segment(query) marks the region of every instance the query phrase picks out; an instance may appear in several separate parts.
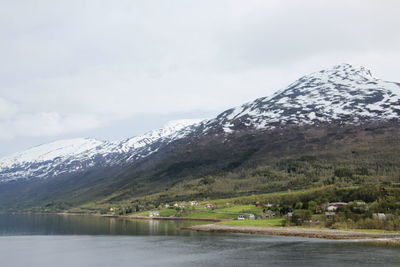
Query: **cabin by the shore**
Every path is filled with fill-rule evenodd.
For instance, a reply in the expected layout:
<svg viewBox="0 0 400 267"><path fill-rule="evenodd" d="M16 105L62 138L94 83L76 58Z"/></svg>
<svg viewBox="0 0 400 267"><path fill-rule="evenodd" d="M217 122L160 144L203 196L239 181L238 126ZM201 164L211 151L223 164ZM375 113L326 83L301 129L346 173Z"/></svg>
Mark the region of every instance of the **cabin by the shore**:
<svg viewBox="0 0 400 267"><path fill-rule="evenodd" d="M161 214L157 211L151 211L153 212L149 212L149 217L159 217L160 215Z"/></svg>

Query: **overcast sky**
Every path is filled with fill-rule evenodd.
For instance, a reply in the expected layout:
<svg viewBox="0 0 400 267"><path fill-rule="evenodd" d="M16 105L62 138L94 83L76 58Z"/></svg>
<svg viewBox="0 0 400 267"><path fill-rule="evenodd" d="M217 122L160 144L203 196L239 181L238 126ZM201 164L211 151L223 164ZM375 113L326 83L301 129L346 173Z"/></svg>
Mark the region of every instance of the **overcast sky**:
<svg viewBox="0 0 400 267"><path fill-rule="evenodd" d="M46 142L63 138L90 137L115 140L132 136L159 127L169 120L185 118L211 117L226 109L275 92L305 74L345 62L370 68L374 76L387 80L399 81L400 43L400 0L320 1L246 0L156 1L151 0L135 1L36 0L32 1L0 0L0 156Z"/></svg>

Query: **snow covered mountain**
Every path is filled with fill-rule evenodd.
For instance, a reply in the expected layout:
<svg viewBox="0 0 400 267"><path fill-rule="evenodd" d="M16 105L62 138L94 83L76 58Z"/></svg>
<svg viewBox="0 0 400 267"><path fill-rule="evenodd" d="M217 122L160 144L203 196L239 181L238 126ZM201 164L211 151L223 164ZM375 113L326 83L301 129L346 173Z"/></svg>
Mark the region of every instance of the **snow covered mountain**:
<svg viewBox="0 0 400 267"><path fill-rule="evenodd" d="M263 131L293 125L299 126L303 125L340 124L359 124L365 122L395 120L400 117L400 85L396 83L383 81L375 78L371 75L370 71L362 67L355 67L348 64L342 64L329 69L323 70L300 78L285 89L279 91L268 97L263 97L238 107L227 110L211 120L183 120L171 122L161 129L149 132L143 135L117 142L103 141L92 139L81 139L63 140L35 147L0 159L0 182L26 178L47 178L57 176L61 174L84 171L97 166L103 167L129 164L148 157L174 141L183 140L187 143L198 138L204 138L221 135L227 137L231 134L247 131Z"/></svg>
<svg viewBox="0 0 400 267"><path fill-rule="evenodd" d="M116 142L104 141L87 138L82 138L63 140L37 146L19 153L16 153L6 157L0 158L0 182L4 182L12 180L28 178L45 178L55 176L66 173L78 172L96 166L109 166L128 163L138 159L146 157L157 151L159 146L168 144L173 141L184 137L200 120L178 120L167 123L163 128L148 132L143 135Z"/></svg>
<svg viewBox="0 0 400 267"><path fill-rule="evenodd" d="M226 133L246 129L271 129L288 125L296 125L330 123L358 123L369 120L383 120L398 119L400 115L400 84L396 83L383 81L375 78L371 75L370 71L363 67L357 67L347 64L343 64L324 70L302 77L284 89L268 97L263 97L235 108L230 109L222 113L216 118L203 124L203 131L208 132L220 128Z"/></svg>

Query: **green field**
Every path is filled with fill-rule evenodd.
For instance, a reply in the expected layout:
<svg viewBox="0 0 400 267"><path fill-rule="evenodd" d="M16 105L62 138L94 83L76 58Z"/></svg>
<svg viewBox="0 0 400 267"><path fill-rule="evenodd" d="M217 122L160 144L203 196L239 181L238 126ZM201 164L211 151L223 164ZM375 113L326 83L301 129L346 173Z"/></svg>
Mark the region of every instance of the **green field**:
<svg viewBox="0 0 400 267"><path fill-rule="evenodd" d="M227 213L221 213L209 211L194 211L193 213L186 215L182 216L185 218L189 218L200 219L204 218L205 219L235 219L239 215Z"/></svg>
<svg viewBox="0 0 400 267"><path fill-rule="evenodd" d="M219 209L217 210L223 212L240 213L238 214L246 213L257 214L261 212L263 208L255 207L255 205L235 205L228 207Z"/></svg>
<svg viewBox="0 0 400 267"><path fill-rule="evenodd" d="M191 205L191 201L185 201L168 203L171 207L157 209L154 204L150 205L143 204L135 206L113 206L113 213L110 206L102 206L103 214L114 214L132 216L148 216L151 211L158 211L161 217L175 217L199 219L208 219L223 220L225 225L240 226L259 226L263 227L282 226L284 221L286 226L325 227L335 229L368 229L364 231L377 229L389 231L398 231L400 227L400 189L391 187L382 188L379 184L367 184L360 186L339 187L331 185L311 189L263 194L211 200L203 199L195 206ZM333 219L325 216L325 205L331 202L343 202L348 203L336 212ZM272 219L264 219L268 214L264 214L267 204L271 204L271 211L280 216ZM238 216L249 218L250 213L255 216L256 220L237 220ZM96 205L85 205L86 211L93 213ZM374 218L373 214L384 213L386 220ZM286 221L282 218L292 211L291 219ZM129 213L128 209L141 209L140 212ZM256 207L255 202L263 203L264 207ZM165 203L160 203L158 207L166 207ZM208 204L213 204L211 208L204 208Z"/></svg>
<svg viewBox="0 0 400 267"><path fill-rule="evenodd" d="M219 222L218 224L233 226L244 226L263 227L273 227L282 226L282 218L270 218L272 219L268 219L248 220L241 220L229 221Z"/></svg>
<svg viewBox="0 0 400 267"><path fill-rule="evenodd" d="M128 214L128 216L148 216L150 212L154 211L158 211L161 217L171 217L173 216L185 218L204 219L212 219L233 220L237 218L237 216L242 215L255 214L253 215L259 216L263 209L259 207L255 207L255 205L232 205L228 207L224 206L220 208L216 207L215 209L206 209L201 205L195 207L185 208L178 210L171 208L160 209L158 210L156 209L145 211L136 212Z"/></svg>
<svg viewBox="0 0 400 267"><path fill-rule="evenodd" d="M163 209L159 210L154 210L144 211L131 213L127 216L148 216L150 212L154 211L158 211L161 217L168 217L173 216L178 212L174 209Z"/></svg>

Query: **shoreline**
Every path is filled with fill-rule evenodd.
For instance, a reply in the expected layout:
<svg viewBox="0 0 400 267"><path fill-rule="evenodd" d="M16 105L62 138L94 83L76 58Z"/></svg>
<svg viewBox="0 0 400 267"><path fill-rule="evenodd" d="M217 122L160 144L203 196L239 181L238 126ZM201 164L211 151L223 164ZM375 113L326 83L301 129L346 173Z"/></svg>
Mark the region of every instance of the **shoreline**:
<svg viewBox="0 0 400 267"><path fill-rule="evenodd" d="M115 218L127 219L142 220L162 220L183 221L197 221L216 222L221 222L225 220L219 219L195 218L172 217L157 217L137 216L113 215L106 214L88 213L74 213L62 212L60 213L42 213L45 214L55 214L59 215L78 216L92 216L96 217Z"/></svg>
<svg viewBox="0 0 400 267"><path fill-rule="evenodd" d="M288 236L312 238L319 238L335 240L365 239L365 242L376 244L385 244L400 245L400 234L384 233L371 233L359 232L355 230L344 230L322 229L287 227L265 227L243 226L231 226L212 224L208 224L206 225L199 225L180 228L183 230L188 230L204 232L236 233L253 234Z"/></svg>
<svg viewBox="0 0 400 267"><path fill-rule="evenodd" d="M245 226L234 226L214 224L207 224L203 225L197 225L178 228L182 230L204 232L235 233L269 235L286 236L312 238L317 238L335 240L357 240L367 244L378 245L383 245L400 246L400 233L372 233L357 231L356 229L348 230L339 230L319 228L289 227L267 227ZM223 219L193 218L171 217L158 217L132 216L116 215L92 213L79 213L57 212L52 213L40 212L34 214L51 214L67 216L87 216L122 219L141 220L159 220L182 221L194 221L217 222L228 221Z"/></svg>

